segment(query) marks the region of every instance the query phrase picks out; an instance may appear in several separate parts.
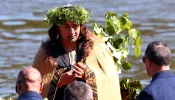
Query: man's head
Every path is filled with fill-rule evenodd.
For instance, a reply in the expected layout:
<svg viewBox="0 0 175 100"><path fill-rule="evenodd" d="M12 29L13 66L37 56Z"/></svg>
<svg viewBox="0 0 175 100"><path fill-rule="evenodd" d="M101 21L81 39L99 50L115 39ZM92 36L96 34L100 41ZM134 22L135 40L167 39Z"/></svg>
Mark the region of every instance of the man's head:
<svg viewBox="0 0 175 100"><path fill-rule="evenodd" d="M20 96L29 91L34 91L40 93L41 93L42 89L42 80L40 72L36 69L32 67L28 67L23 69L19 72L16 84L16 90L19 95Z"/></svg>
<svg viewBox="0 0 175 100"><path fill-rule="evenodd" d="M66 87L64 91L64 100L93 100L93 93L91 87L85 83L80 81L75 81L73 82Z"/></svg>
<svg viewBox="0 0 175 100"><path fill-rule="evenodd" d="M158 41L153 41L155 42L152 42L148 45L144 55L142 58L143 61L146 65L147 72L149 76L153 76L154 73L150 71L150 67L151 69L153 68L160 69L164 69L165 66L169 68L171 57L171 52L167 45L163 43ZM158 67L153 67L156 66Z"/></svg>

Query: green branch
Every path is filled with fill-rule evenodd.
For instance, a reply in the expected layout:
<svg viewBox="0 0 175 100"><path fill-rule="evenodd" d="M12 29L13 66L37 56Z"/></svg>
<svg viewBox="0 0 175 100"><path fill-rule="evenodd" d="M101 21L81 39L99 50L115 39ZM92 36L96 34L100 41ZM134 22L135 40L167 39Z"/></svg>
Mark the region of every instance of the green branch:
<svg viewBox="0 0 175 100"><path fill-rule="evenodd" d="M101 37L102 39L107 45L111 51L114 58L115 63L118 70L119 72L122 69L126 71L128 71L130 70L132 66L130 62L126 60L129 54L129 49L130 43L133 48L135 57L139 57L141 54L141 48L142 40L140 36L140 32L134 28L132 28L132 22L128 19L128 15L127 13L121 14L123 15L119 17L115 12L108 12L105 16L106 20L105 24L106 26L104 29L103 27L96 25L98 24L94 23L93 28L93 33ZM129 79L125 79L120 81L121 92L122 98L124 100L136 100L136 97L142 88L142 86L138 80L137 80L133 82L129 82Z"/></svg>

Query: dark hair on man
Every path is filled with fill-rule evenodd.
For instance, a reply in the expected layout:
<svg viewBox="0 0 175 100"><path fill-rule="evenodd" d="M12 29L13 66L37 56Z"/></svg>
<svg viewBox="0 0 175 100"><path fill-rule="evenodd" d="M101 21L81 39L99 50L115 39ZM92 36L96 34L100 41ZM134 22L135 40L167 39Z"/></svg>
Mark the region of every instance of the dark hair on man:
<svg viewBox="0 0 175 100"><path fill-rule="evenodd" d="M145 59L149 59L150 60L157 65L162 66L166 66L170 64L171 56L171 52L168 46L165 44L159 41L156 41L152 42L148 45L146 50L145 53L145 54L142 59L143 59L143 63L145 60Z"/></svg>
<svg viewBox="0 0 175 100"><path fill-rule="evenodd" d="M64 91L64 100L92 100L93 98L93 93L91 87L85 83L80 81L75 81L73 82L66 87Z"/></svg>

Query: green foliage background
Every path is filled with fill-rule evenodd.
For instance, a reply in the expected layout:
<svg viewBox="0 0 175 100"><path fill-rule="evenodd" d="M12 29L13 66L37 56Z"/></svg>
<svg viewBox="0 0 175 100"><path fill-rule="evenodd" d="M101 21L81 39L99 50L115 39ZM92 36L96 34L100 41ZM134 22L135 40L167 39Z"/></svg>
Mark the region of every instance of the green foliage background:
<svg viewBox="0 0 175 100"><path fill-rule="evenodd" d="M127 62L127 58L129 54L129 45L131 44L133 48L135 57L139 57L141 54L141 48L142 40L140 36L140 32L137 29L133 28L132 27L132 22L128 19L128 15L127 13L123 13L122 16L119 17L116 12L108 12L105 16L106 21L105 26L106 24L105 28L97 25L98 24L94 23L93 28L94 34L95 34L101 37L105 42L111 51L114 58L114 59L118 72L121 72L121 70L129 71L131 69L132 65L128 60ZM139 93L142 89L142 85L141 85L139 80L136 80L132 82L130 82L128 78L127 78L120 81L120 86L122 98L124 100L136 100L136 98Z"/></svg>

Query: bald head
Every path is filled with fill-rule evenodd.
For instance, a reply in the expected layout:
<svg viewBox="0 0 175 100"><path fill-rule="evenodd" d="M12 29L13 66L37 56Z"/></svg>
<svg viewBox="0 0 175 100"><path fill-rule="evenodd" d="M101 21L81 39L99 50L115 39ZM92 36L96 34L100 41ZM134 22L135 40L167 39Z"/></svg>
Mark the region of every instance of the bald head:
<svg viewBox="0 0 175 100"><path fill-rule="evenodd" d="M28 67L23 69L19 72L17 80L17 91L19 95L21 95L28 91L34 91L40 93L42 88L42 83L41 85L42 81L41 83L42 80L40 72L36 69L32 67Z"/></svg>
<svg viewBox="0 0 175 100"><path fill-rule="evenodd" d="M39 81L40 83L41 81L41 76L40 72L36 69L32 67L28 67L23 69L19 72L18 77L19 82L20 80L25 81L29 83L34 83Z"/></svg>

